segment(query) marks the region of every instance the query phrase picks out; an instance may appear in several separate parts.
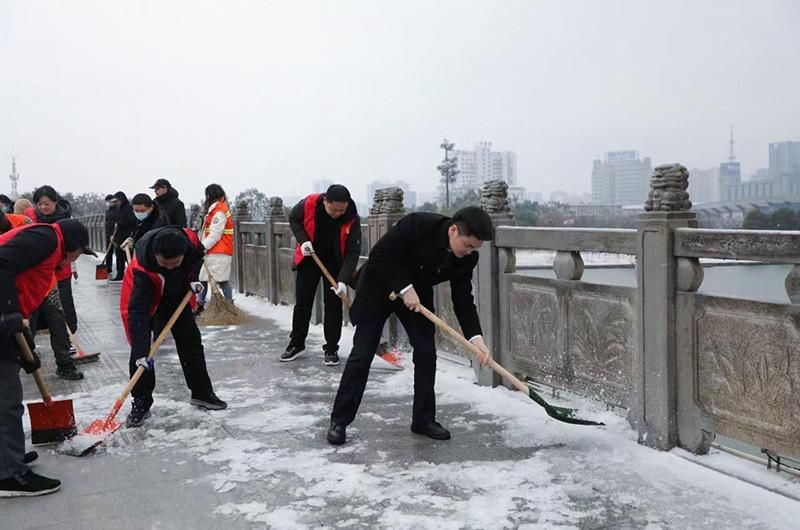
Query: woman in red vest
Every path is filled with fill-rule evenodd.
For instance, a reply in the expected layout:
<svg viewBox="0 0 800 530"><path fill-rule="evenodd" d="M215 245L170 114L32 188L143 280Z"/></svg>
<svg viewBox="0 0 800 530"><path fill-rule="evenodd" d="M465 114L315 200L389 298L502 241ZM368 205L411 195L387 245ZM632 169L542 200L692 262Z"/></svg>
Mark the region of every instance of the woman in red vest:
<svg viewBox="0 0 800 530"><path fill-rule="evenodd" d="M325 194L313 194L300 201L292 210L289 221L297 242L295 251L294 266L297 270L296 287L296 299L289 345L279 360L283 362L293 361L304 351L315 292L322 275L320 269L310 255L314 252L338 282L337 288L324 288L324 333L326 342L323 347L324 363L328 366L339 365L338 349L342 323L342 301L339 296L352 280L361 250L361 236L360 221L355 206L346 187L337 184L329 187Z"/></svg>
<svg viewBox="0 0 800 530"><path fill-rule="evenodd" d="M205 201L203 209L205 213L202 231L198 234L206 253L204 265L200 271L199 278L205 288L197 299L201 311L205 301L205 295L208 291L209 276L218 285L226 299L233 301L232 292L229 282L231 273L234 243L233 241L234 225L224 189L218 184L211 184L205 188Z"/></svg>

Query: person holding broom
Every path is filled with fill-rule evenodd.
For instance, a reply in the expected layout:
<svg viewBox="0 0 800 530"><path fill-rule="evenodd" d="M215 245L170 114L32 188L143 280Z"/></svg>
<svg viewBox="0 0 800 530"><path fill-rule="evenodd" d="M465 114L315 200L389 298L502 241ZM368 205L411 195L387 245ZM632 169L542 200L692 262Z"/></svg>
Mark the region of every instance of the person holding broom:
<svg viewBox="0 0 800 530"><path fill-rule="evenodd" d="M129 365L131 377L143 363L147 369L132 390L133 402L125 423L129 427L139 427L149 415L153 400L152 394L155 386L155 371L152 362L146 362L152 336L158 336L190 288L196 293L203 288L196 279L203 260L204 250L196 235L188 229L171 226L148 231L135 245L135 255L125 273L120 300L120 309L123 323L131 349ZM187 385L191 392L190 404L209 410L224 410L228 405L215 395L206 366L202 339L190 306L186 305L171 329Z"/></svg>
<svg viewBox="0 0 800 530"><path fill-rule="evenodd" d="M361 245L361 227L355 204L345 186L334 184L327 189L326 193L309 195L294 206L289 217L290 225L297 243L292 267L297 270L296 285L296 297L289 345L280 357L281 362L293 361L304 352L314 297L322 272L310 255L315 252L323 264L337 280L337 288L324 289L324 333L326 342L323 348L325 365L334 366L339 364L338 350L342 324L342 301L339 296L346 291L346 286L352 280L359 257Z"/></svg>
<svg viewBox="0 0 800 530"><path fill-rule="evenodd" d="M72 262L82 254L97 255L89 249L89 235L87 229L78 220L66 219L50 225L27 224L0 235L0 427L0 497L35 496L54 492L60 488L60 481L42 476L34 472L25 464L33 458L26 458L23 424L23 395L19 372L20 365L28 373L33 373L42 365L34 353L32 362L23 360L15 333L26 333L23 323L44 300L51 289L54 275L58 269L69 269Z"/></svg>
<svg viewBox="0 0 800 530"><path fill-rule="evenodd" d="M232 291L229 281L231 273L234 247L234 225L225 192L219 184L211 184L205 188L205 201L202 209L205 212L202 231L199 236L206 253L204 265L200 270L199 278L204 288L203 292L198 295L198 313L204 308L209 279L216 283L226 299L232 302Z"/></svg>
<svg viewBox="0 0 800 530"><path fill-rule="evenodd" d="M393 312L406 330L413 351L414 373L414 393L411 432L439 440L447 440L452 435L436 419L434 384L436 368L435 326L419 312L421 304L433 311L433 285L449 280L454 311L464 334L484 354L477 359L483 364L489 363L489 352L484 342L478 315L472 295L472 273L478 261L477 249L493 236L492 220L485 211L470 205L458 211L452 218L432 213L413 213L404 217L381 238L370 251L367 263L359 271L355 300L350 311L350 319L356 327L352 349L344 370L333 407L327 440L336 446L346 441L346 428L354 419L364 392L372 359L380 340L385 321ZM399 298L392 302L389 297L392 292L399 294Z"/></svg>

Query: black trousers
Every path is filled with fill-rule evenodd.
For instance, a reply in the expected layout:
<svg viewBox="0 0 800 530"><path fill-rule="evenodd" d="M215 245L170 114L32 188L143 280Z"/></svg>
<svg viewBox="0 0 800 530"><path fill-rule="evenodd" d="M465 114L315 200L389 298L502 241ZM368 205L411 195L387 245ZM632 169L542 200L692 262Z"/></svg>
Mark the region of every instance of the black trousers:
<svg viewBox="0 0 800 530"><path fill-rule="evenodd" d="M311 258L302 261L297 270L296 285L296 301L293 312L292 330L290 336L290 345L304 347L310 321L315 293L322 275L321 270ZM324 294L324 334L326 342L326 349L338 350L338 344L341 337L342 319L342 300L329 288L327 280L323 279L325 283ZM335 278L339 271L338 267L330 267L328 263L324 264Z"/></svg>
<svg viewBox="0 0 800 530"><path fill-rule="evenodd" d="M116 260L116 276L121 277L124 275L126 263L127 263L126 255L123 249L115 243L113 247ZM110 262L109 263L109 271L111 271Z"/></svg>
<svg viewBox="0 0 800 530"><path fill-rule="evenodd" d="M46 321L49 332L49 339L58 368L67 368L74 365L70 352L71 341L67 332L67 324L61 302L59 290L54 288L47 296L40 307L33 314L30 319L30 329L36 331L42 318Z"/></svg>
<svg viewBox="0 0 800 530"><path fill-rule="evenodd" d="M171 332L176 344L178 355L186 382L194 397L206 397L214 391L207 370L201 336L190 307L187 305L173 325ZM131 393L135 399L145 401L148 407L152 402L152 394L155 387L155 369L144 371L142 376L134 387ZM178 303L167 306L160 306L153 317L152 322L153 341L160 334ZM136 361L132 353L129 363L130 376L137 370Z"/></svg>
<svg viewBox="0 0 800 530"><path fill-rule="evenodd" d="M60 300L67 326L73 334L77 332L77 316L74 301L72 287L72 276L58 282L58 288Z"/></svg>
<svg viewBox="0 0 800 530"><path fill-rule="evenodd" d="M414 374L414 396L412 414L412 424L423 424L435 420L435 394L434 390L436 367L435 326L421 314L412 312L399 299L394 302L388 302L357 324L353 342L353 348L347 361L335 400L331 417L332 423L348 425L354 420L364 392L371 364L381 339L381 334L386 320L392 313L396 314L407 333L413 350ZM431 288L418 293L424 305L433 311L433 290Z"/></svg>

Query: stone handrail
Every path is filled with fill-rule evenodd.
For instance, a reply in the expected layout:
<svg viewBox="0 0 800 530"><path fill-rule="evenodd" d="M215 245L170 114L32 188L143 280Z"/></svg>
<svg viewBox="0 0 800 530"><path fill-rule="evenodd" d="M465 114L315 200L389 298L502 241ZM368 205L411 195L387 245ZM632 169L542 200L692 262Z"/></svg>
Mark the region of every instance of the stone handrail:
<svg viewBox="0 0 800 530"><path fill-rule="evenodd" d="M794 231L727 230L711 229L679 228L674 231L674 256L691 258L713 258L737 260L749 260L776 263L800 263L800 232Z"/></svg>
<svg viewBox="0 0 800 530"><path fill-rule="evenodd" d="M560 228L499 226L496 230L494 246L521 249L598 252L627 254L637 254L637 231L633 229Z"/></svg>

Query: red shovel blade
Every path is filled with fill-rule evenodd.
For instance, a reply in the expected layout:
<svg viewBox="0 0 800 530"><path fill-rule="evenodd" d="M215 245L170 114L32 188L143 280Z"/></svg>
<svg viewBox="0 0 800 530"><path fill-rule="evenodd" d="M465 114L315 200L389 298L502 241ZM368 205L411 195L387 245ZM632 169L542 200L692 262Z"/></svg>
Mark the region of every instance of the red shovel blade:
<svg viewBox="0 0 800 530"><path fill-rule="evenodd" d="M95 276L96 280L104 280L108 278L108 270L105 264L101 264L96 266L96 271Z"/></svg>
<svg viewBox="0 0 800 530"><path fill-rule="evenodd" d="M60 442L73 436L77 433L72 400L61 400L48 403L36 402L27 404L31 425L31 444L43 444Z"/></svg>
<svg viewBox="0 0 800 530"><path fill-rule="evenodd" d="M112 418L100 420L96 420L79 434L66 441L58 451L73 456L83 456L89 453L101 444L112 434L122 426Z"/></svg>
<svg viewBox="0 0 800 530"><path fill-rule="evenodd" d="M96 420L87 427L83 432L83 434L96 435L105 435L113 433L122 426L112 418L113 419L108 419Z"/></svg>

